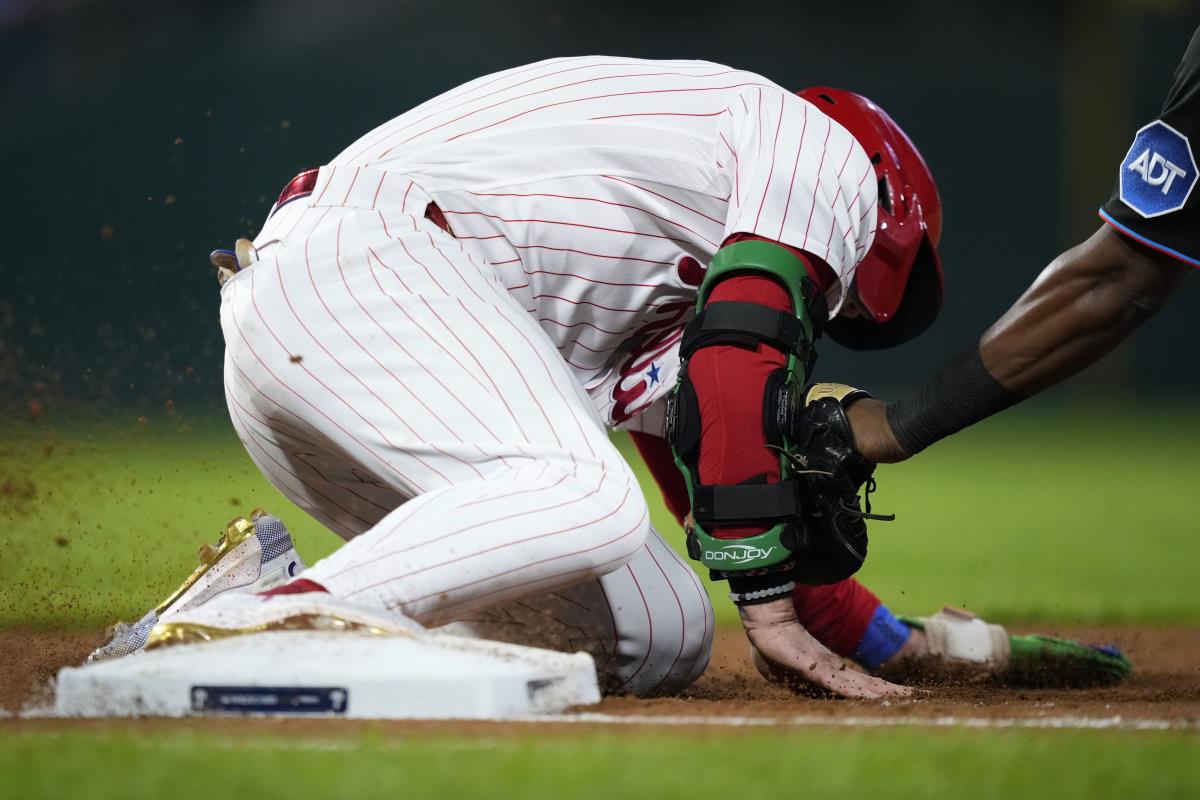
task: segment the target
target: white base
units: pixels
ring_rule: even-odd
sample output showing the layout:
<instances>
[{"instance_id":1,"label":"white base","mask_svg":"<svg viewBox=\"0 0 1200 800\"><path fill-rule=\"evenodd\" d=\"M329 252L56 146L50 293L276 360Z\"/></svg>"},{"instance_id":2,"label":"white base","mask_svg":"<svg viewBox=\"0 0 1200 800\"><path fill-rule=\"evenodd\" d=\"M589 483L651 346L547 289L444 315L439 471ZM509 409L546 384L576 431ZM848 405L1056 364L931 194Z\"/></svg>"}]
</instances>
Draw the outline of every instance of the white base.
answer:
<instances>
[{"instance_id":1,"label":"white base","mask_svg":"<svg viewBox=\"0 0 1200 800\"><path fill-rule=\"evenodd\" d=\"M386 636L334 632L284 631L234 637L213 643L171 646L104 662L63 669L58 673L54 715L70 717L197 716L222 715L294 716L298 715L377 719L491 719L560 712L568 707L599 702L600 698L593 659L585 653L568 654L431 632Z\"/></svg>"}]
</instances>

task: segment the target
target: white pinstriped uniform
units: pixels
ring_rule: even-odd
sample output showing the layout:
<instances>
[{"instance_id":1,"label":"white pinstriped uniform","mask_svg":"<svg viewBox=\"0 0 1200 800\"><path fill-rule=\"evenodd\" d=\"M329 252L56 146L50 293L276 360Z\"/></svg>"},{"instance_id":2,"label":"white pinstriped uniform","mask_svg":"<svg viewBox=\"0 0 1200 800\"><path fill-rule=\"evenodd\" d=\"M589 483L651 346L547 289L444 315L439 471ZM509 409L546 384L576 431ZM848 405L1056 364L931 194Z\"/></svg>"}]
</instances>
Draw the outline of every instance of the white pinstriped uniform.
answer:
<instances>
[{"instance_id":1,"label":"white pinstriped uniform","mask_svg":"<svg viewBox=\"0 0 1200 800\"><path fill-rule=\"evenodd\" d=\"M428 625L467 620L495 637L590 648L611 684L642 693L685 687L705 666L712 630L711 608L695 575L650 529L644 500L627 465L608 441L605 427L632 424L674 384L680 330L689 317L701 271L725 237L742 231L784 241L826 262L841 279L828 296L835 312L873 235L877 189L868 156L846 131L815 107L758 75L704 62L590 57L552 60L484 77L439 96L367 134L320 171L312 195L277 208L255 241L261 260L222 287L227 399L236 429L259 468L299 505L351 541L307 573L339 597L400 611ZM423 217L431 201L444 212L453 237Z\"/></svg>"}]
</instances>

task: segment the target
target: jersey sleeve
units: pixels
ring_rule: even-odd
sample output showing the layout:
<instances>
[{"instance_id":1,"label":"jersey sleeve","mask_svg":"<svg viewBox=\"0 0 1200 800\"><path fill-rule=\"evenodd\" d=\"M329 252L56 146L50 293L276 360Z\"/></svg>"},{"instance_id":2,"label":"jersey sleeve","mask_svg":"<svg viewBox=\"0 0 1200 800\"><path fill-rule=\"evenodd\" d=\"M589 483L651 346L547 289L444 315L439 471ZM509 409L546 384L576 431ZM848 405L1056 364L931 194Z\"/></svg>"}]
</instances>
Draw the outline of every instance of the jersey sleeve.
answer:
<instances>
[{"instance_id":1,"label":"jersey sleeve","mask_svg":"<svg viewBox=\"0 0 1200 800\"><path fill-rule=\"evenodd\" d=\"M718 143L718 163L727 176L730 196L725 235L750 234L791 245L826 263L839 278L828 296L831 315L836 313L853 278L853 272L873 241L878 188L868 155L847 130L810 103L779 87L756 87L734 96L720 131Z\"/></svg>"},{"instance_id":2,"label":"jersey sleeve","mask_svg":"<svg viewBox=\"0 0 1200 800\"><path fill-rule=\"evenodd\" d=\"M1200 146L1200 32L1198 28L1174 74L1174 80L1159 117L1139 129L1122 163L1112 196L1098 211L1103 220L1127 236L1191 265L1200 267L1200 192L1195 191L1199 171L1193 147Z\"/></svg>"}]
</instances>

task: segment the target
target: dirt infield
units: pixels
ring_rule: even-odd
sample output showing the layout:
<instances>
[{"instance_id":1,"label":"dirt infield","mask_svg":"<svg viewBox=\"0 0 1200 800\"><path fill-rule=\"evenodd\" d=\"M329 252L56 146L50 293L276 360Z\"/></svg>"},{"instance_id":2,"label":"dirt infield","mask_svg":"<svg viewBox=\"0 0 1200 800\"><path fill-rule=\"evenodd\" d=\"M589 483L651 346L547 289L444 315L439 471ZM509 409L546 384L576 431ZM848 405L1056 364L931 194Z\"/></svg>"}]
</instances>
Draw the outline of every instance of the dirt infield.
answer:
<instances>
[{"instance_id":1,"label":"dirt infield","mask_svg":"<svg viewBox=\"0 0 1200 800\"><path fill-rule=\"evenodd\" d=\"M601 724L624 721L653 724L647 717L724 720L758 724L801 721L806 724L860 722L885 724L912 720L985 722L989 721L1121 720L1123 724L1138 723L1200 727L1200 629L1160 628L1094 628L1039 625L1038 631L1091 641L1115 643L1124 648L1135 664L1135 676L1120 686L1086 689L1037 689L1006 687L977 682L925 687L916 699L887 703L826 700L801 697L763 682L747 661L744 637L736 630L719 631L712 664L700 681L681 697L650 699L608 697L579 721ZM11 631L0 631L0 706L11 713L46 694L46 682L64 665L78 663L101 638L97 633ZM466 731L489 728L485 723L427 723L432 727ZM302 724L288 724L287 731L307 732L330 724L322 719ZM43 719L36 722L7 722L3 726L33 724L42 727L78 723ZM243 721L211 720L219 726L242 725ZM414 730L411 722L403 724L404 731Z\"/></svg>"}]
</instances>

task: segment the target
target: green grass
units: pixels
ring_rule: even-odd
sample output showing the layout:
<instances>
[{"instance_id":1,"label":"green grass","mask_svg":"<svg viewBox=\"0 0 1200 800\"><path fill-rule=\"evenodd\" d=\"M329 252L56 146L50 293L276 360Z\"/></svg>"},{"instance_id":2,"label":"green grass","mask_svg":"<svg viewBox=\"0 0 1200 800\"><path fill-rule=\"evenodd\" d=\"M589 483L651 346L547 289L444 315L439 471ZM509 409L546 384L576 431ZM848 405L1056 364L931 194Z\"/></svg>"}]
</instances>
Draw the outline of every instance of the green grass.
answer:
<instances>
[{"instance_id":1,"label":"green grass","mask_svg":"<svg viewBox=\"0 0 1200 800\"><path fill-rule=\"evenodd\" d=\"M1193 734L1015 730L819 729L779 731L543 733L516 728L491 736L452 737L442 733L396 738L381 730L343 735L344 729L293 737L280 735L174 726L52 729L15 723L0 729L0 796L93 798L342 797L362 796L571 798L620 797L1053 798L1200 796L1200 742ZM1200 613L1193 575L1200 553L1191 498L1200 425L1187 414L1167 410L1136 422L1133 417L1045 417L1020 411L940 446L905 466L881 469L877 508L898 513L897 523L875 526L865 580L898 611L927 612L950 601L998 619L1191 623ZM185 422L175 415L142 423L61 421L56 426L9 426L0 438L0 626L82 627L138 615L168 592L192 566L197 545L217 537L226 518L261 504L286 518L309 561L333 551L339 540L290 505L258 475L222 419ZM677 543L679 533L648 486L655 524ZM731 622L730 606L715 586L717 612Z\"/></svg>"},{"instance_id":2,"label":"green grass","mask_svg":"<svg viewBox=\"0 0 1200 800\"><path fill-rule=\"evenodd\" d=\"M1010 800L1014 798L1195 797L1200 790L1199 747L1194 736L1160 733L1121 736L1103 732L879 731L816 730L787 732L698 733L579 733L549 737L520 732L500 738L431 736L394 739L378 734L306 739L176 731L146 737L130 732L15 732L0 739L0 772L20 798L168 798L270 797L372 797L439 798L518 797L522 800L647 797L730 798L961 798Z\"/></svg>"},{"instance_id":3,"label":"green grass","mask_svg":"<svg viewBox=\"0 0 1200 800\"><path fill-rule=\"evenodd\" d=\"M999 620L1171 623L1192 622L1200 615L1200 593L1194 592L1194 573L1200 554L1194 487L1200 428L1193 415L1169 410L1141 417L1044 416L1017 411L939 445L906 465L880 468L876 509L897 512L898 522L873 524L870 557L860 576L898 612L927 613L950 602ZM0 626L83 627L137 616L176 586L193 564L200 543L216 539L228 517L260 505L284 517L309 563L333 550L341 541L290 504L255 471L226 422L217 417L187 423L174 415L145 422L71 422L6 427L0 433L0 522L5 550L0 561ZM647 483L654 522L677 545L682 536ZM733 618L722 586L714 586L715 606L727 622ZM623 450L631 452L627 439L617 438Z\"/></svg>"}]
</instances>

